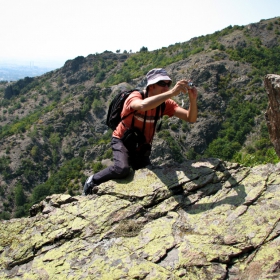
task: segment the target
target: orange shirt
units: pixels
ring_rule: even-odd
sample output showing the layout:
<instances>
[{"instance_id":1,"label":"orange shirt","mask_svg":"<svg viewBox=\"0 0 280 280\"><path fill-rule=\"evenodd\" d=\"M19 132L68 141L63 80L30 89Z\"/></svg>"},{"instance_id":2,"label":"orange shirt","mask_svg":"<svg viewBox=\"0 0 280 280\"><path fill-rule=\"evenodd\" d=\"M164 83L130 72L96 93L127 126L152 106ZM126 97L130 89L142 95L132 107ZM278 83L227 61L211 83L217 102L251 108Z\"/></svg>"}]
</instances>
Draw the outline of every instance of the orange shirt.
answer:
<instances>
[{"instance_id":1,"label":"orange shirt","mask_svg":"<svg viewBox=\"0 0 280 280\"><path fill-rule=\"evenodd\" d=\"M119 124L113 133L113 137L121 139L123 135L126 130L131 127L133 115L134 117L134 127L138 128L142 131L145 115L145 111L137 111L136 113L132 113L121 122ZM147 111L145 127L145 132L144 132L146 139L146 143L151 143L153 139L154 131L154 121L156 113L156 108ZM130 106L131 102L136 99L141 99L142 101L142 96L140 92L134 91L125 101L121 115L123 117L134 111ZM165 101L165 106L164 115L168 115L170 117L174 116L175 109L179 106L176 102L170 99ZM158 114L161 116L161 113Z\"/></svg>"}]
</instances>

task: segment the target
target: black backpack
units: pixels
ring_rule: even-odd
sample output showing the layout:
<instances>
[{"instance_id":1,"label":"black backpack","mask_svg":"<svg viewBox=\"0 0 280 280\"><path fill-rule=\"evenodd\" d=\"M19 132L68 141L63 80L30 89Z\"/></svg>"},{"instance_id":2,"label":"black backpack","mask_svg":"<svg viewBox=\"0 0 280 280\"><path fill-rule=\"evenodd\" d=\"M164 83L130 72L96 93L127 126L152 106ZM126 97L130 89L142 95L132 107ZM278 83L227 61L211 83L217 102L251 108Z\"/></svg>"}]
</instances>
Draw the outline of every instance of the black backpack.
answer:
<instances>
[{"instance_id":1,"label":"black backpack","mask_svg":"<svg viewBox=\"0 0 280 280\"><path fill-rule=\"evenodd\" d=\"M113 130L115 130L119 123L124 119L134 112L132 112L122 118L121 119L121 114L123 107L125 101L128 97L133 91L137 91L141 93L142 97L143 100L144 98L144 94L143 92L138 90L139 89L134 89L130 90L124 91L118 93L110 103L107 115L106 125Z\"/></svg>"},{"instance_id":2,"label":"black backpack","mask_svg":"<svg viewBox=\"0 0 280 280\"><path fill-rule=\"evenodd\" d=\"M127 117L132 114L136 112L134 111L125 116L121 118L121 114L123 107L125 101L132 92L137 91L141 93L142 99L145 99L144 92L139 90L140 89L131 89L133 90L129 90L123 91L118 93L110 103L107 115L106 125L113 130L115 130L119 123ZM161 108L161 117L162 117L165 107L165 102L164 102L159 106L158 106L156 118L156 123L159 117L159 108ZM161 128L159 127L158 131Z\"/></svg>"}]
</instances>

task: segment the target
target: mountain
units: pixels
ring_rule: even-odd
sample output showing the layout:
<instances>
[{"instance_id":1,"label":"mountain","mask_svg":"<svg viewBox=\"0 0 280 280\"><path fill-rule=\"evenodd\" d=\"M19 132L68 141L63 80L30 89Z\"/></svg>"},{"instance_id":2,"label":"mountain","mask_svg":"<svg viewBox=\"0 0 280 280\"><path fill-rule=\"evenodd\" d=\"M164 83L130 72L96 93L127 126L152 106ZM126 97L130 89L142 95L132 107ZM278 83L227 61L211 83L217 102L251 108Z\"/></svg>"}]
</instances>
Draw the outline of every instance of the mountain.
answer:
<instances>
[{"instance_id":1,"label":"mountain","mask_svg":"<svg viewBox=\"0 0 280 280\"><path fill-rule=\"evenodd\" d=\"M161 132L156 137L153 144L152 161L155 165L182 163L191 160L213 157L227 161L238 162L246 166L252 166L263 163L277 163L279 159L270 141L264 114L268 105L268 101L263 82L265 75L271 73L280 74L280 18L274 18L243 26L230 26L213 34L194 38L188 41L150 52L145 47L136 53L117 53L107 52L81 57L66 61L63 67L37 77L28 77L12 83L0 82L0 197L1 219L7 219L27 215L29 208L49 195L57 193L80 194L86 177L111 163L112 152L110 148L111 131L107 127L105 122L108 105L117 91L126 88L145 87L145 75L150 69L164 66L174 81L184 78L191 78L197 86L199 93L198 103L199 111L198 121L193 124L186 124L174 118L164 119ZM186 96L181 95L174 99L181 105L188 108L188 100Z\"/></svg>"},{"instance_id":2,"label":"mountain","mask_svg":"<svg viewBox=\"0 0 280 280\"><path fill-rule=\"evenodd\" d=\"M71 196L67 194L56 194L48 197L38 204L32 207L29 218L14 219L1 222L0 235L0 279L7 279L130 279L187 279L196 280L229 279L279 279L280 275L279 261L280 257L279 244L280 225L279 220L280 192L280 164L269 164L253 167L246 167L212 158L208 158L171 166L167 164L151 169L138 170L125 180L115 180L101 184L97 194L89 196Z\"/></svg>"}]
</instances>

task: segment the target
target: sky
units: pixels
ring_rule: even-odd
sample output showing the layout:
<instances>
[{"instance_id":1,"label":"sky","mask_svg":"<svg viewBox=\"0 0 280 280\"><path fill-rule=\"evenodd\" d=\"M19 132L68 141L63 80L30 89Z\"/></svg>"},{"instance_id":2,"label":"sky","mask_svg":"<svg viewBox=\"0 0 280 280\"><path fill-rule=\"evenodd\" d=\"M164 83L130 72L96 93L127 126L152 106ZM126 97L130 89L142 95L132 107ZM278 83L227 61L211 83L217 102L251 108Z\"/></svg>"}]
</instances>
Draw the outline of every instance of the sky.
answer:
<instances>
[{"instance_id":1,"label":"sky","mask_svg":"<svg viewBox=\"0 0 280 280\"><path fill-rule=\"evenodd\" d=\"M18 0L0 0L0 65L4 63L14 63L31 65L41 67L62 67L67 60L80 56L86 57L90 54L101 53L106 50L116 52L116 50L137 52L144 46L150 51L178 43L187 41L194 37L210 34L223 29L231 25L245 25L280 16L280 0L274 0L149 0Z\"/></svg>"}]
</instances>

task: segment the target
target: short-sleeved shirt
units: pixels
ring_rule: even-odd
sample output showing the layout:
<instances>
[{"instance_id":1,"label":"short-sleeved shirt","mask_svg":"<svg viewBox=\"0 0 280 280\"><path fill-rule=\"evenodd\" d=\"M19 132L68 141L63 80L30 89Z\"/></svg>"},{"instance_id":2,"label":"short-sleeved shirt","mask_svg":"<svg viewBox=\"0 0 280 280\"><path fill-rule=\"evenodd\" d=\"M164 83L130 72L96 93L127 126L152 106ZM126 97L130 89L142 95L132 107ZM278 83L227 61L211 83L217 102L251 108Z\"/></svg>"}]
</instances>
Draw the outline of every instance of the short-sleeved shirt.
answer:
<instances>
[{"instance_id":1,"label":"short-sleeved shirt","mask_svg":"<svg viewBox=\"0 0 280 280\"><path fill-rule=\"evenodd\" d=\"M113 137L121 139L123 137L124 133L127 129L131 127L132 121L134 115L134 127L139 128L142 132L144 121L145 115L145 111L137 111L133 113L135 110L130 107L131 102L138 98L142 100L142 96L140 92L135 91L129 95L124 104L121 116L122 117L129 115L121 122L119 124L113 133ZM156 108L147 111L145 126L145 132L144 132L146 139L146 143L152 143L155 127L154 125L156 112ZM165 109L162 115L167 115L172 118L178 105L175 101L169 99L165 101Z\"/></svg>"}]
</instances>

